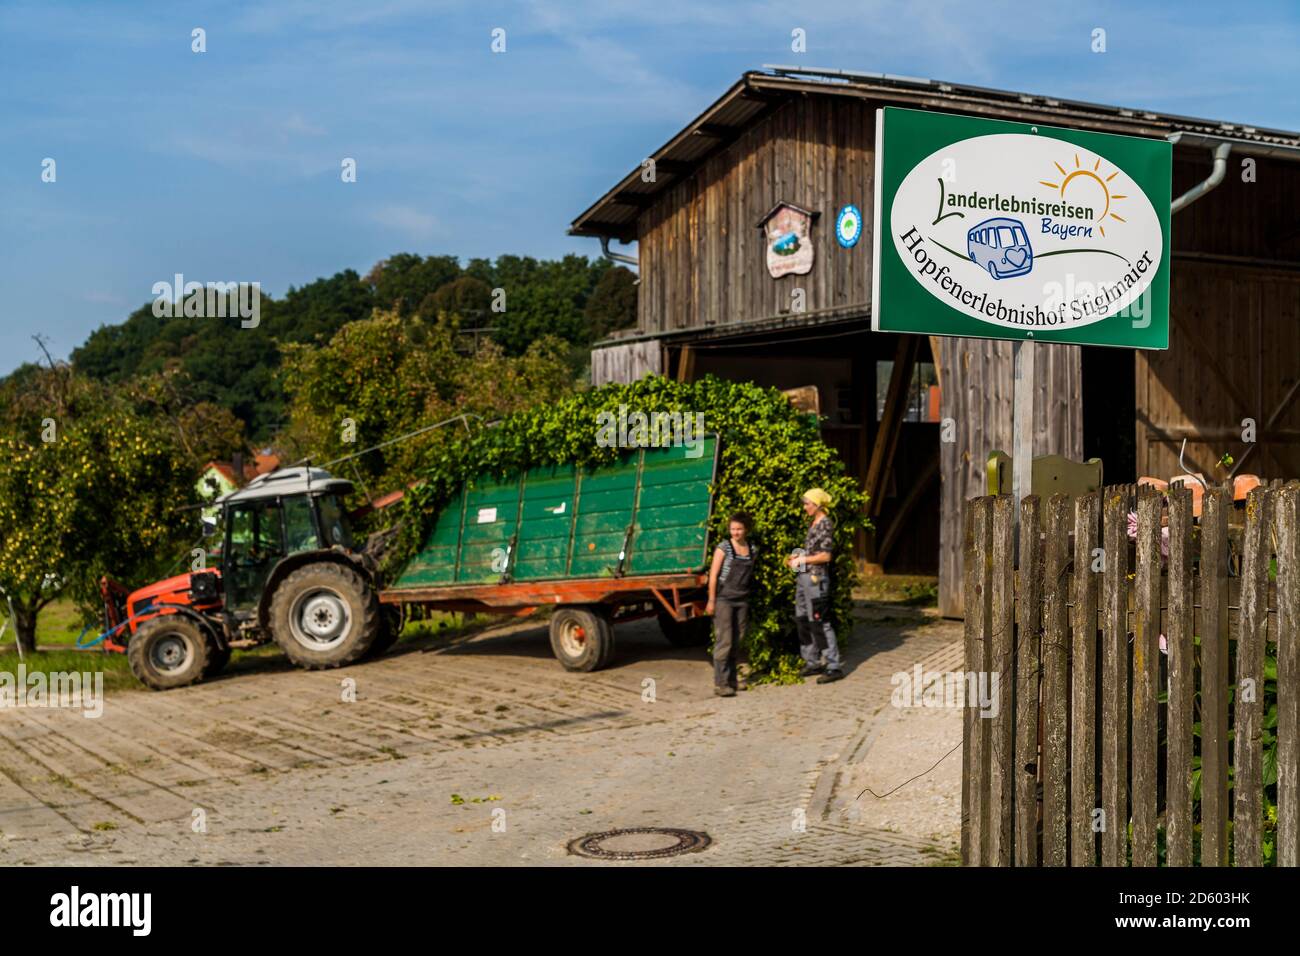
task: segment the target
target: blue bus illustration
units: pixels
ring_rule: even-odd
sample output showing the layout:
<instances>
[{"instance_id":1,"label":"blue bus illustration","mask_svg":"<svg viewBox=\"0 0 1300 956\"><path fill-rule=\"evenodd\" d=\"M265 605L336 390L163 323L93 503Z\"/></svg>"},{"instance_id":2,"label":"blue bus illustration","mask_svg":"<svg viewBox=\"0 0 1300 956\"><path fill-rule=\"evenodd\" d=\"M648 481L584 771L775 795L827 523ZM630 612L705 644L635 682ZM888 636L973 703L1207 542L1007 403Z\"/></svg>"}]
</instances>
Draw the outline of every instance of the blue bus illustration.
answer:
<instances>
[{"instance_id":1,"label":"blue bus illustration","mask_svg":"<svg viewBox=\"0 0 1300 956\"><path fill-rule=\"evenodd\" d=\"M777 255L790 255L798 251L800 247L799 239L797 233L793 232L789 232L773 243L772 248Z\"/></svg>"},{"instance_id":2,"label":"blue bus illustration","mask_svg":"<svg viewBox=\"0 0 1300 956\"><path fill-rule=\"evenodd\" d=\"M1033 254L1025 229L1020 221L1007 218L991 218L980 223L968 231L968 254L972 261L989 272L994 279L1000 279L1024 275L1030 272L1033 264Z\"/></svg>"}]
</instances>

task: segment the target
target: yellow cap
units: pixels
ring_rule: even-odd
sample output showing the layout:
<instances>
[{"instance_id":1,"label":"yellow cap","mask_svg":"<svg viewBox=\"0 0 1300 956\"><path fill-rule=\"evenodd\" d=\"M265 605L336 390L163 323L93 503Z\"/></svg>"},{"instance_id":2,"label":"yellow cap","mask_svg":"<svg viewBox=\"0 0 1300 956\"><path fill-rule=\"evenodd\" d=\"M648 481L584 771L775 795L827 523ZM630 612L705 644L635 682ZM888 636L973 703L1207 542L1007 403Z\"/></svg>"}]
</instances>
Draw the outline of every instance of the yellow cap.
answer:
<instances>
[{"instance_id":1,"label":"yellow cap","mask_svg":"<svg viewBox=\"0 0 1300 956\"><path fill-rule=\"evenodd\" d=\"M812 488L803 494L803 500L810 502L820 508L824 509L830 506L832 502L831 496L826 492L819 488Z\"/></svg>"}]
</instances>

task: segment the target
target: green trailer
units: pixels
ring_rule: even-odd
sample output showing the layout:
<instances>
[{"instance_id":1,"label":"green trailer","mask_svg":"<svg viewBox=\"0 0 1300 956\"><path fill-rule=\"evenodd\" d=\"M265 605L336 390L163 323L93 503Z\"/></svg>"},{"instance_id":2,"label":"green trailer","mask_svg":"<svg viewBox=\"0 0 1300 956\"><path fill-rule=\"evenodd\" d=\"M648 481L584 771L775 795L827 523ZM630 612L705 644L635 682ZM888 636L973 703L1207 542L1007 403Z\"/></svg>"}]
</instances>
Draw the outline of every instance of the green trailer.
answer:
<instances>
[{"instance_id":1,"label":"green trailer","mask_svg":"<svg viewBox=\"0 0 1300 956\"><path fill-rule=\"evenodd\" d=\"M592 671L609 664L614 652L614 623L640 617L656 616L667 640L680 647L707 642L710 621L703 613L707 597L708 531L718 453L717 436L707 436L693 446L646 448L625 452L616 463L588 470L570 465L538 467L505 479L485 475L468 483L443 507L421 551L409 562L393 586L381 592L380 602L462 612L526 615L542 607L553 607L549 631L554 656L569 670Z\"/></svg>"}]
</instances>

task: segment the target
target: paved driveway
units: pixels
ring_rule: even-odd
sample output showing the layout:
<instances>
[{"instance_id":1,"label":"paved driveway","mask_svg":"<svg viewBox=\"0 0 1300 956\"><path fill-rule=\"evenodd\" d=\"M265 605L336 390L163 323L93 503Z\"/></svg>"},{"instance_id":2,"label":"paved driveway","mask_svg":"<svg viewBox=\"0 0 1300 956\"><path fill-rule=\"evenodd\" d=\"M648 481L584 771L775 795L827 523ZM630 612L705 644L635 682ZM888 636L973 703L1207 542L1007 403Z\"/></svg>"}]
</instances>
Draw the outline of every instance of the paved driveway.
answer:
<instances>
[{"instance_id":1,"label":"paved driveway","mask_svg":"<svg viewBox=\"0 0 1300 956\"><path fill-rule=\"evenodd\" d=\"M651 622L622 625L615 665L595 674L567 674L551 657L544 629L523 622L454 643L405 642L383 659L340 671L302 672L271 659L200 686L166 693L128 692L110 696L98 720L67 710L0 710L0 864L572 864L593 865L565 848L574 837L624 827L675 827L707 832L713 843L704 850L657 862L668 864L928 864L951 861L958 839L960 750L939 758L960 743L960 712L907 712L889 706L891 676L916 664L960 668L960 626L917 612L886 611L861 605L844 682L825 686L759 687L730 699L715 699L704 651L669 648ZM918 774L893 795L885 791Z\"/></svg>"}]
</instances>

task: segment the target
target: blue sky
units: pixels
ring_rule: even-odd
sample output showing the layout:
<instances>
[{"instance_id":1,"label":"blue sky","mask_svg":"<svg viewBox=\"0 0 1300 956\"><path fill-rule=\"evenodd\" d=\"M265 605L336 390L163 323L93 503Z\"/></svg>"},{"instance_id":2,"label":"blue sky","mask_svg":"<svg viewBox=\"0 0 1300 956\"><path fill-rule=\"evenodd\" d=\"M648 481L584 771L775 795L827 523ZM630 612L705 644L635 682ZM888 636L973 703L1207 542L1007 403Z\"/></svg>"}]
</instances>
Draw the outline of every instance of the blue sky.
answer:
<instances>
[{"instance_id":1,"label":"blue sky","mask_svg":"<svg viewBox=\"0 0 1300 956\"><path fill-rule=\"evenodd\" d=\"M502 4L385 0L292 0L252 3L0 2L0 288L6 312L0 322L0 374L38 356L32 334L41 333L61 358L101 324L117 322L151 298L151 285L178 272L198 281L257 281L272 295L351 266L362 272L394 251L470 256L598 254L598 243L565 236L570 220L749 69L776 63L905 74L1299 130L1296 52L1300 47L1300 7L1282 3L972 3L937 0L731 4L706 0L575 0ZM358 182L340 182L342 158L357 159ZM206 29L207 53L191 53L191 29ZM506 53L491 53L491 30L506 30ZM1107 53L1089 49L1096 26L1107 31ZM41 183L41 163L56 159L57 183ZM791 52L791 30L806 30L807 52Z\"/></svg>"}]
</instances>

